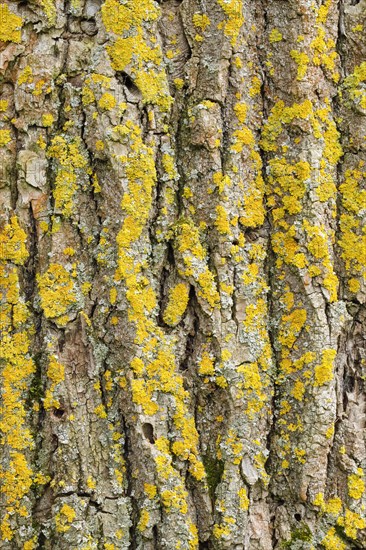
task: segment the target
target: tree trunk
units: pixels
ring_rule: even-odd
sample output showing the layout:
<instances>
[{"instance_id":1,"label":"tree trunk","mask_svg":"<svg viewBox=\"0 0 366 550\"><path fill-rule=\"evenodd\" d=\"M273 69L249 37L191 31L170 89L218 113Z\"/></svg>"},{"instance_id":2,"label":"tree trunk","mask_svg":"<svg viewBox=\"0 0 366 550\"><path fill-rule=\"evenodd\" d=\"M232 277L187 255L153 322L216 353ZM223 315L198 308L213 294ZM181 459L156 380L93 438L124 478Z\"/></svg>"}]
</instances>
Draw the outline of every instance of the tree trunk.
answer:
<instances>
[{"instance_id":1,"label":"tree trunk","mask_svg":"<svg viewBox=\"0 0 366 550\"><path fill-rule=\"evenodd\" d=\"M0 334L1 549L267 550L276 548L342 550L366 547L365 487L366 319L365 229L366 93L366 0L182 0L104 0L31 0L0 3L0 55L2 94L0 105L0 273L1 305Z\"/></svg>"}]
</instances>

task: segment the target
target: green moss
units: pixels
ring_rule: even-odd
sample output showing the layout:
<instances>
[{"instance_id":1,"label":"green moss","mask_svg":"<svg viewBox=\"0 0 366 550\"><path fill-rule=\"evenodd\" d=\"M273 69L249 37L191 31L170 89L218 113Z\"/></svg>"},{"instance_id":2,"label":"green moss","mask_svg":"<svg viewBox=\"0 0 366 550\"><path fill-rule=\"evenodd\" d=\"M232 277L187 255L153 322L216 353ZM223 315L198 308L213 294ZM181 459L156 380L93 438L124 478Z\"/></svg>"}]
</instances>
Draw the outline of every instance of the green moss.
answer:
<instances>
[{"instance_id":1,"label":"green moss","mask_svg":"<svg viewBox=\"0 0 366 550\"><path fill-rule=\"evenodd\" d=\"M312 533L308 525L303 522L300 527L296 528L291 535L291 539L282 543L282 549L287 549L285 548L291 549L295 543L303 542L307 542L312 543Z\"/></svg>"},{"instance_id":2,"label":"green moss","mask_svg":"<svg viewBox=\"0 0 366 550\"><path fill-rule=\"evenodd\" d=\"M222 478L223 473L224 469L224 462L216 458L209 454L205 454L202 458L206 474L207 482L211 499L214 500L215 496L215 491Z\"/></svg>"}]
</instances>

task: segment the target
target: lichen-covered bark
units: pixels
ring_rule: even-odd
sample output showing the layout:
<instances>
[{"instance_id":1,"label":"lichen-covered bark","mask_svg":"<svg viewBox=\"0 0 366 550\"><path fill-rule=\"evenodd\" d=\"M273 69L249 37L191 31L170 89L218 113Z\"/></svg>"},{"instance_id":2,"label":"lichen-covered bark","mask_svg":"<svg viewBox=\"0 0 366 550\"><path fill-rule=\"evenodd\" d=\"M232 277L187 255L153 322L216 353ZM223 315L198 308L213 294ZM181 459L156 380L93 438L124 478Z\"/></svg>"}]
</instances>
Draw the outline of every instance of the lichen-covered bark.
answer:
<instances>
[{"instance_id":1,"label":"lichen-covered bark","mask_svg":"<svg viewBox=\"0 0 366 550\"><path fill-rule=\"evenodd\" d=\"M344 550L366 547L365 484L366 342L365 140L366 136L366 0L331 0L169 0L159 3L149 0L94 0L2 2L0 6L0 301L0 448L0 549L270 550L274 548Z\"/></svg>"}]
</instances>

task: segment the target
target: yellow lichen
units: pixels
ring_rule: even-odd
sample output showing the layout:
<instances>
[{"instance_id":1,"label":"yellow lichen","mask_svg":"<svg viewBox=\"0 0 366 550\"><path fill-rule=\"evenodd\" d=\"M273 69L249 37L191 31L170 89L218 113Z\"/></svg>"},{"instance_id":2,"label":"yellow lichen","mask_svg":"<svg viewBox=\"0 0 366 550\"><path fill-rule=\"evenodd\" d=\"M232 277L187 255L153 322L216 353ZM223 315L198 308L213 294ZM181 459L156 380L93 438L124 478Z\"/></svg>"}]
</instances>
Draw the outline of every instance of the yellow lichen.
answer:
<instances>
[{"instance_id":1,"label":"yellow lichen","mask_svg":"<svg viewBox=\"0 0 366 550\"><path fill-rule=\"evenodd\" d=\"M234 46L236 45L240 30L244 22L242 0L218 0L218 3L222 9L226 16L226 20L219 24L219 28L223 28L226 36L230 38L231 45Z\"/></svg>"},{"instance_id":2,"label":"yellow lichen","mask_svg":"<svg viewBox=\"0 0 366 550\"><path fill-rule=\"evenodd\" d=\"M277 29L275 28L273 29L272 29L270 33L269 38L270 43L273 43L282 41L283 37L282 33Z\"/></svg>"},{"instance_id":3,"label":"yellow lichen","mask_svg":"<svg viewBox=\"0 0 366 550\"><path fill-rule=\"evenodd\" d=\"M174 326L179 323L187 307L189 296L189 288L187 284L183 283L179 283L170 290L167 305L163 314L163 319L165 323L171 326Z\"/></svg>"},{"instance_id":4,"label":"yellow lichen","mask_svg":"<svg viewBox=\"0 0 366 550\"><path fill-rule=\"evenodd\" d=\"M198 370L199 374L205 376L214 374L214 362L213 360L207 352L204 352L200 361L199 362L199 368Z\"/></svg>"},{"instance_id":5,"label":"yellow lichen","mask_svg":"<svg viewBox=\"0 0 366 550\"><path fill-rule=\"evenodd\" d=\"M109 110L113 109L116 105L116 103L117 103L115 98L112 94L108 93L104 93L101 97L98 102L98 104L100 108L105 110Z\"/></svg>"},{"instance_id":6,"label":"yellow lichen","mask_svg":"<svg viewBox=\"0 0 366 550\"><path fill-rule=\"evenodd\" d=\"M224 206L220 205L216 205L216 216L215 225L217 229L220 234L229 234L231 233L230 228L230 224L227 212Z\"/></svg>"},{"instance_id":7,"label":"yellow lichen","mask_svg":"<svg viewBox=\"0 0 366 550\"><path fill-rule=\"evenodd\" d=\"M54 121L54 118L52 114L48 113L42 115L42 125L46 127L51 127Z\"/></svg>"},{"instance_id":8,"label":"yellow lichen","mask_svg":"<svg viewBox=\"0 0 366 550\"><path fill-rule=\"evenodd\" d=\"M326 349L322 351L322 360L320 364L316 366L314 371L315 377L315 385L320 386L330 382L333 378L334 361L337 354L336 350L332 349Z\"/></svg>"},{"instance_id":9,"label":"yellow lichen","mask_svg":"<svg viewBox=\"0 0 366 550\"><path fill-rule=\"evenodd\" d=\"M298 68L297 71L297 80L303 80L306 74L309 62L310 62L309 56L304 52L300 52L297 50L291 50L290 54L292 58L296 63Z\"/></svg>"},{"instance_id":10,"label":"yellow lichen","mask_svg":"<svg viewBox=\"0 0 366 550\"><path fill-rule=\"evenodd\" d=\"M240 488L238 492L239 498L239 505L242 510L248 510L250 501L247 495L247 492L245 488Z\"/></svg>"},{"instance_id":11,"label":"yellow lichen","mask_svg":"<svg viewBox=\"0 0 366 550\"><path fill-rule=\"evenodd\" d=\"M157 489L156 485L145 483L144 486L144 490L150 500L154 499L157 493Z\"/></svg>"},{"instance_id":12,"label":"yellow lichen","mask_svg":"<svg viewBox=\"0 0 366 550\"><path fill-rule=\"evenodd\" d=\"M356 474L351 474L348 478L348 493L351 498L356 499L360 499L365 491L365 483L363 478L364 474L362 468L358 468Z\"/></svg>"},{"instance_id":13,"label":"yellow lichen","mask_svg":"<svg viewBox=\"0 0 366 550\"><path fill-rule=\"evenodd\" d=\"M366 529L366 520L359 515L359 514L348 509L346 509L344 517L338 517L337 524L343 527L345 534L352 539L356 540L357 536L357 529Z\"/></svg>"},{"instance_id":14,"label":"yellow lichen","mask_svg":"<svg viewBox=\"0 0 366 550\"><path fill-rule=\"evenodd\" d=\"M4 129L0 129L0 147L4 147L6 145L10 142L11 142L11 134L10 130Z\"/></svg>"},{"instance_id":15,"label":"yellow lichen","mask_svg":"<svg viewBox=\"0 0 366 550\"><path fill-rule=\"evenodd\" d=\"M49 25L53 25L55 23L57 14L56 9L55 1L53 0L40 0L41 5L47 17Z\"/></svg>"},{"instance_id":16,"label":"yellow lichen","mask_svg":"<svg viewBox=\"0 0 366 550\"><path fill-rule=\"evenodd\" d=\"M322 539L321 544L325 549L326 550L346 550L346 545L337 535L334 527L332 527L327 533L325 537Z\"/></svg>"},{"instance_id":17,"label":"yellow lichen","mask_svg":"<svg viewBox=\"0 0 366 550\"><path fill-rule=\"evenodd\" d=\"M76 516L76 512L72 507L67 504L63 504L60 510L55 517L56 531L63 533L69 530Z\"/></svg>"},{"instance_id":18,"label":"yellow lichen","mask_svg":"<svg viewBox=\"0 0 366 550\"><path fill-rule=\"evenodd\" d=\"M193 23L196 28L199 28L203 33L210 24L210 20L209 17L205 14L195 13L193 16Z\"/></svg>"},{"instance_id":19,"label":"yellow lichen","mask_svg":"<svg viewBox=\"0 0 366 550\"><path fill-rule=\"evenodd\" d=\"M22 19L10 11L8 4L0 4L0 40L4 42L8 42L21 43L21 37Z\"/></svg>"},{"instance_id":20,"label":"yellow lichen","mask_svg":"<svg viewBox=\"0 0 366 550\"><path fill-rule=\"evenodd\" d=\"M87 487L92 490L94 490L95 489L97 484L96 483L95 479L91 476L90 475L87 479Z\"/></svg>"},{"instance_id":21,"label":"yellow lichen","mask_svg":"<svg viewBox=\"0 0 366 550\"><path fill-rule=\"evenodd\" d=\"M78 175L87 169L87 161L80 149L81 143L80 138L74 138L71 140L60 135L53 138L50 146L47 151L47 155L57 161L57 172L54 184L53 194L55 201L55 208L60 211L64 216L68 217L72 214L74 206L73 203L73 198L78 188Z\"/></svg>"},{"instance_id":22,"label":"yellow lichen","mask_svg":"<svg viewBox=\"0 0 366 550\"><path fill-rule=\"evenodd\" d=\"M30 330L28 324L29 312L21 296L17 268L10 264L22 265L29 256L25 246L26 234L20 227L17 219L14 215L10 221L0 229L0 287L1 305L0 328L1 334L0 357L0 381L1 385L0 430L2 437L2 444L8 451L0 467L0 479L2 498L4 508L0 528L2 539L9 542L14 536L10 521L10 517L22 516L27 518L28 512L23 499L29 491L32 484L32 471L23 452L34 448L31 432L26 426L25 392L29 387L30 378L35 370L34 362L29 358L30 338Z\"/></svg>"},{"instance_id":23,"label":"yellow lichen","mask_svg":"<svg viewBox=\"0 0 366 550\"><path fill-rule=\"evenodd\" d=\"M46 317L54 319L64 315L68 311L71 306L77 302L75 291L75 285L73 280L68 271L60 264L51 264L43 275L38 275L37 278L39 293L41 301L41 305Z\"/></svg>"},{"instance_id":24,"label":"yellow lichen","mask_svg":"<svg viewBox=\"0 0 366 550\"><path fill-rule=\"evenodd\" d=\"M123 71L128 64L136 85L141 92L144 102L158 105L163 112L169 110L172 99L169 94L166 74L162 64L162 53L158 43L154 43L152 29L153 22L157 20L159 13L156 3L151 0L128 0L125 4L121 4L116 0L106 0L101 8L103 24L108 32L114 33L116 39L112 45L107 46L107 50L110 57L113 69L117 71ZM148 44L153 42L153 48Z\"/></svg>"},{"instance_id":25,"label":"yellow lichen","mask_svg":"<svg viewBox=\"0 0 366 550\"><path fill-rule=\"evenodd\" d=\"M51 355L47 371L47 376L51 382L50 388L46 390L44 401L44 409L48 410L53 407L58 407L59 403L57 399L54 398L53 394L56 388L65 378L65 370L63 365L57 361L56 357L52 356Z\"/></svg>"},{"instance_id":26,"label":"yellow lichen","mask_svg":"<svg viewBox=\"0 0 366 550\"><path fill-rule=\"evenodd\" d=\"M142 510L139 522L137 526L137 529L142 532L143 531L147 528L149 521L150 515L148 511L146 510Z\"/></svg>"}]
</instances>

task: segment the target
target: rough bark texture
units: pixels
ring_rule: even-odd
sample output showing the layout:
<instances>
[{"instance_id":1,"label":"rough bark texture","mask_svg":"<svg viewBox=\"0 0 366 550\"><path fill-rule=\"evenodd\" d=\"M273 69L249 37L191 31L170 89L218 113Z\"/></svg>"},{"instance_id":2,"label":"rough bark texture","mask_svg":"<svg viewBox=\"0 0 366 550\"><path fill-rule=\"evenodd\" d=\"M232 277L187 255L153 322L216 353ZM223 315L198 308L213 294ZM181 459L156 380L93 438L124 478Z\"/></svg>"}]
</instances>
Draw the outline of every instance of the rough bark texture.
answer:
<instances>
[{"instance_id":1,"label":"rough bark texture","mask_svg":"<svg viewBox=\"0 0 366 550\"><path fill-rule=\"evenodd\" d=\"M269 550L274 548L342 550L366 547L365 490L366 318L365 301L366 39L366 0L169 0L159 3L149 0L30 0L0 3L1 126L0 131L0 335L1 549Z\"/></svg>"}]
</instances>

